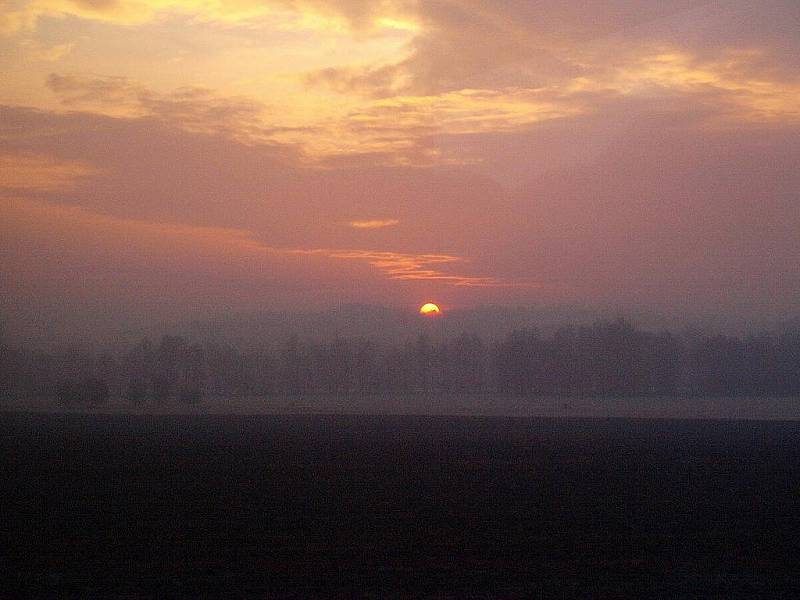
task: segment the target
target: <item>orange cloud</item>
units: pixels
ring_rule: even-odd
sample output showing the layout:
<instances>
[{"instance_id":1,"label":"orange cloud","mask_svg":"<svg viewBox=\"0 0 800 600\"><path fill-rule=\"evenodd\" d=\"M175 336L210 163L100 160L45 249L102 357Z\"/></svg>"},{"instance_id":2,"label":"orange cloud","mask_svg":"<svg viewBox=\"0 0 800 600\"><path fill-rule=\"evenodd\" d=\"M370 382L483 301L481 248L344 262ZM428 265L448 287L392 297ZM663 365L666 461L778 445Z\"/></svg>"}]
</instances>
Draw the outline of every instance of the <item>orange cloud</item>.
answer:
<instances>
[{"instance_id":1,"label":"orange cloud","mask_svg":"<svg viewBox=\"0 0 800 600\"><path fill-rule=\"evenodd\" d=\"M384 220L358 220L349 222L348 225L353 228L358 229L375 229L389 227L397 225L400 221L396 219L386 219Z\"/></svg>"},{"instance_id":2,"label":"orange cloud","mask_svg":"<svg viewBox=\"0 0 800 600\"><path fill-rule=\"evenodd\" d=\"M265 143L293 149L293 157L308 165L327 166L341 158L382 164L419 166L478 163L482 157L457 152L461 146L441 144L436 138L523 132L538 124L563 119L589 118L614 104L658 98L677 111L690 111L702 105L707 120L730 127L744 121L797 122L800 117L800 81L779 78L775 73L760 73L756 67L765 57L756 51L725 51L712 60L669 46L646 45L623 51L605 61L604 49L587 58L580 75L566 73L558 80L536 87L496 82L494 87L466 87L428 94L412 94L405 80L416 78L413 61L362 69L358 67L327 68L310 74L306 71L288 77L300 78L302 94L292 87L280 105L269 105L248 96L220 94L207 88L185 87L162 93L126 77L93 77L51 74L46 83L65 107L130 118L155 117L193 132L222 134L248 144Z\"/></svg>"},{"instance_id":3,"label":"orange cloud","mask_svg":"<svg viewBox=\"0 0 800 600\"><path fill-rule=\"evenodd\" d=\"M764 57L760 51L724 51L717 59L703 60L688 52L675 48L664 48L640 57L629 64L620 66L610 80L601 84L613 88L626 95L649 95L667 90L687 95L702 95L711 92L718 94L719 114L739 120L758 121L770 120L795 121L800 120L800 80L783 81L757 75L756 63Z\"/></svg>"},{"instance_id":4,"label":"orange cloud","mask_svg":"<svg viewBox=\"0 0 800 600\"><path fill-rule=\"evenodd\" d=\"M507 287L515 285L524 285L504 281L491 277L477 277L451 273L431 266L446 265L465 262L462 257L440 254L410 254L387 251L315 249L312 250L288 250L293 253L312 255L322 255L330 258L346 260L364 261L378 269L391 280L406 281L418 281L437 282L460 287Z\"/></svg>"},{"instance_id":5,"label":"orange cloud","mask_svg":"<svg viewBox=\"0 0 800 600\"><path fill-rule=\"evenodd\" d=\"M310 249L273 247L256 240L250 231L239 229L207 227L169 223L158 223L101 214L81 208L28 199L0 199L0 211L6 214L6 227L14 227L15 220L39 224L43 227L57 226L65 231L83 231L82 237L95 247L114 246L119 253L130 254L138 247L145 252L171 257L181 254L217 261L232 258L255 260L266 257L285 258L311 256L339 261L355 261L370 265L390 280L415 282L422 281L462 287L507 287L524 284L502 281L492 277L478 277L445 270L446 266L462 264L465 260L461 257L443 254L415 254L387 251L314 248Z\"/></svg>"},{"instance_id":6,"label":"orange cloud","mask_svg":"<svg viewBox=\"0 0 800 600\"><path fill-rule=\"evenodd\" d=\"M338 117L323 117L310 110L303 114L301 126L290 126L259 102L241 97L222 97L208 89L193 87L180 88L170 93L159 93L124 77L92 77L52 74L47 79L47 84L64 106L91 110L113 116L133 118L155 117L195 132L224 134L246 143L273 143L302 148L305 156L313 161L342 156L372 154L379 157L391 156L390 163L419 165L465 163L460 157L444 156L438 148L422 147L420 141L434 135L476 134L517 130L535 123L578 114L584 109L550 89L464 89L433 96L397 96L370 101Z\"/></svg>"},{"instance_id":7,"label":"orange cloud","mask_svg":"<svg viewBox=\"0 0 800 600\"><path fill-rule=\"evenodd\" d=\"M0 10L0 33L11 33L35 28L40 18L69 16L124 25L139 25L173 14L183 14L202 20L226 23L246 23L266 19L286 29L365 30L385 29L413 30L418 27L412 9L414 2L410 0L227 0L140 0L99 1L93 0L30 0L10 5Z\"/></svg>"},{"instance_id":8,"label":"orange cloud","mask_svg":"<svg viewBox=\"0 0 800 600\"><path fill-rule=\"evenodd\" d=\"M96 173L96 169L84 163L76 161L63 160L36 154L0 154L0 188L37 191L56 191L70 189L79 181Z\"/></svg>"},{"instance_id":9,"label":"orange cloud","mask_svg":"<svg viewBox=\"0 0 800 600\"><path fill-rule=\"evenodd\" d=\"M220 97L208 89L196 87L179 88L170 93L158 93L124 77L88 77L52 74L47 79L47 85L58 97L63 105L72 108L90 109L105 114L122 117L154 117L182 127L189 131L203 133L226 133L238 139L267 139L272 132L263 125L262 117L265 106L256 101L235 97Z\"/></svg>"}]
</instances>

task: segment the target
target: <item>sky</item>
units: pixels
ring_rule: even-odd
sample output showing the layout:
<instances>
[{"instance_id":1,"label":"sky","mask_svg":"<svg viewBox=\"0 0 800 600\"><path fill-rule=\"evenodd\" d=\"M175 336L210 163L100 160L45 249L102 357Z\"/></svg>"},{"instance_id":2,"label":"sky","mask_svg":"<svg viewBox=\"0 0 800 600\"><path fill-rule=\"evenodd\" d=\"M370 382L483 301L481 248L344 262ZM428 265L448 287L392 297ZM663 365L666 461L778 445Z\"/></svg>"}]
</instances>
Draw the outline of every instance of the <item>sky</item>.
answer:
<instances>
[{"instance_id":1,"label":"sky","mask_svg":"<svg viewBox=\"0 0 800 600\"><path fill-rule=\"evenodd\" d=\"M787 1L591 0L582 3L510 0L9 0L0 6L0 314L11 329L31 335L66 323L81 329L126 322L154 322L229 311L314 310L350 302L412 308L433 300L446 310L491 305L564 305L645 308L677 315L725 314L744 322L797 316L800 286L800 2Z\"/></svg>"}]
</instances>

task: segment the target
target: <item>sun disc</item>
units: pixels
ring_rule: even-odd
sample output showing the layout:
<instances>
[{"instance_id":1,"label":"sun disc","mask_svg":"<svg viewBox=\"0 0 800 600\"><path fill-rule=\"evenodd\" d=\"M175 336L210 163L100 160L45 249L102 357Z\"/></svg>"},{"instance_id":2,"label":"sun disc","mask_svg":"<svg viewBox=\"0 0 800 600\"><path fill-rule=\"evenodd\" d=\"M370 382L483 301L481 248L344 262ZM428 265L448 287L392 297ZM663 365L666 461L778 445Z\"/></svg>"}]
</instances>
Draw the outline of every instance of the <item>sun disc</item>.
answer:
<instances>
[{"instance_id":1,"label":"sun disc","mask_svg":"<svg viewBox=\"0 0 800 600\"><path fill-rule=\"evenodd\" d=\"M436 304L432 303L426 303L420 307L419 311L421 315L427 316L440 314L441 312L440 308Z\"/></svg>"}]
</instances>

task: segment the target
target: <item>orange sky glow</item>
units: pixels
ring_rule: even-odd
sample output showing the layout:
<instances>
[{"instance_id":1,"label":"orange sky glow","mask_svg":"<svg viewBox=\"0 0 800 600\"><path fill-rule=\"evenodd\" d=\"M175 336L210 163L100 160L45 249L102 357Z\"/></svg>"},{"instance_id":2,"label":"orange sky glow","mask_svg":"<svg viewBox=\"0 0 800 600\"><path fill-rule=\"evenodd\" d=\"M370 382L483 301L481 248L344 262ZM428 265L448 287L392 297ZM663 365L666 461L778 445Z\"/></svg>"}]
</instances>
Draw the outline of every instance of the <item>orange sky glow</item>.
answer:
<instances>
[{"instance_id":1,"label":"orange sky glow","mask_svg":"<svg viewBox=\"0 0 800 600\"><path fill-rule=\"evenodd\" d=\"M725 312L745 318L790 316L800 300L800 35L800 6L796 1L598 0L590 3L462 0L12 0L0 6L0 279L0 317L37 325L91 308L120 316L139 305L151 316L211 313L218 310L313 309L352 301L414 307L431 295L454 307L490 304L567 304L647 307L688 313Z\"/></svg>"}]
</instances>

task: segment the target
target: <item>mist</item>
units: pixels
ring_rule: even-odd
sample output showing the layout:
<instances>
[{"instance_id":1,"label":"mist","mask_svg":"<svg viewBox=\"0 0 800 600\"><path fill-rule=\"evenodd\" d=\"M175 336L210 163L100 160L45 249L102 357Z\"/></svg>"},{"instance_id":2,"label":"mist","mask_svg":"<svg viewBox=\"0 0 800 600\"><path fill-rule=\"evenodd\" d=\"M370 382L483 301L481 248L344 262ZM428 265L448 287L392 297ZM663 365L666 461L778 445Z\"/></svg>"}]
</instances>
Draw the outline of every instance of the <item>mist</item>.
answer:
<instances>
[{"instance_id":1,"label":"mist","mask_svg":"<svg viewBox=\"0 0 800 600\"><path fill-rule=\"evenodd\" d=\"M446 312L430 316L370 306L354 305L317 313L266 313L230 315L176 324L166 330L132 331L99 345L64 338L49 348L24 345L6 336L2 348L2 406L13 409L144 412L281 413L412 414L532 416L586 416L758 418L793 418L800 415L795 399L800 393L800 328L796 323L738 334L687 326L679 330L648 327L618 317L611 320L574 309L492 308Z\"/></svg>"}]
</instances>

